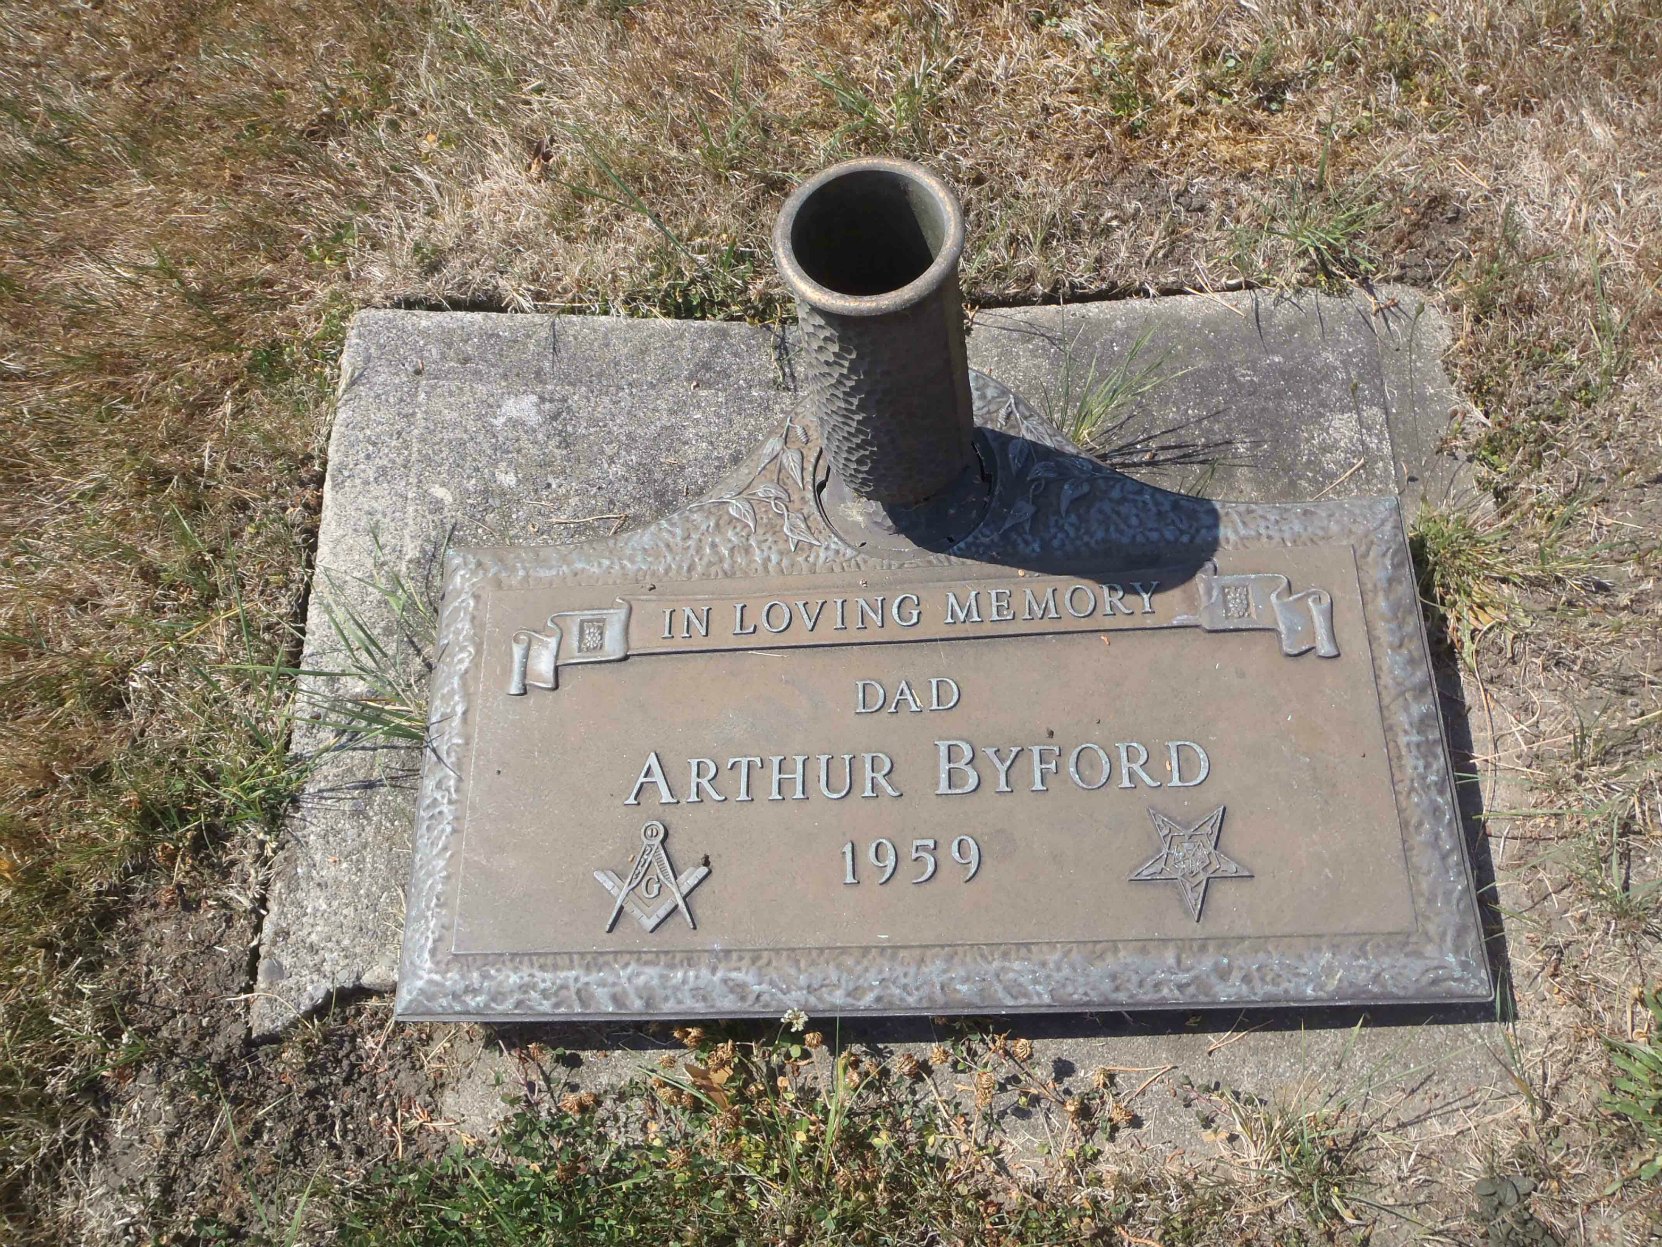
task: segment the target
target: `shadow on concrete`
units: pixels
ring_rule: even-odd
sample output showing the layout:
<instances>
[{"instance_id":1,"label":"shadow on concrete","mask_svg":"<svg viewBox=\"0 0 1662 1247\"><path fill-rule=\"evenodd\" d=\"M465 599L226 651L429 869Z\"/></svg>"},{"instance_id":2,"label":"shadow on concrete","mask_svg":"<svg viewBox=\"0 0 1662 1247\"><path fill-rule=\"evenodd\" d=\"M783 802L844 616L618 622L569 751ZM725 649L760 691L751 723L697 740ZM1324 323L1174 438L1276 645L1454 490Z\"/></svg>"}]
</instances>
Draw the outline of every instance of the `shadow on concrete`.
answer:
<instances>
[{"instance_id":1,"label":"shadow on concrete","mask_svg":"<svg viewBox=\"0 0 1662 1247\"><path fill-rule=\"evenodd\" d=\"M1457 1005L1214 1007L1201 1009L1007 1014L999 1016L810 1018L808 1029L821 1032L829 1044L856 1045L930 1044L965 1035L1007 1034L1030 1039L1082 1040L1197 1035L1223 1037L1253 1033L1403 1029L1443 1025L1479 1024L1496 1021L1496 1008L1492 1002ZM511 1023L483 1025L489 1042L513 1050L533 1044L573 1054L578 1065L584 1052L621 1050L650 1052L683 1047L673 1033L683 1027L700 1026L709 1037L766 1042L788 1031L780 1020L723 1021L700 1018L646 1023Z\"/></svg>"},{"instance_id":2,"label":"shadow on concrete","mask_svg":"<svg viewBox=\"0 0 1662 1247\"><path fill-rule=\"evenodd\" d=\"M1495 999L1489 1007L1492 1020L1510 1020L1516 1015L1510 958L1498 896L1497 878L1486 829L1486 815L1481 772L1471 729L1470 717L1452 643L1442 618L1430 612L1425 621L1430 649L1432 673L1451 762L1462 831L1473 879L1487 958L1496 990Z\"/></svg>"},{"instance_id":3,"label":"shadow on concrete","mask_svg":"<svg viewBox=\"0 0 1662 1247\"><path fill-rule=\"evenodd\" d=\"M1218 553L1222 523L1221 505L1209 499L1177 493L1140 481L1062 443L1044 441L1023 432L980 426L975 431L976 462L931 500L917 505L882 504L854 497L821 467L814 486L822 519L847 543L868 557L908 562L935 553L1042 575L1088 576L1160 569L1167 587L1187 582ZM1025 428L1021 418L1005 415L1015 427Z\"/></svg>"}]
</instances>

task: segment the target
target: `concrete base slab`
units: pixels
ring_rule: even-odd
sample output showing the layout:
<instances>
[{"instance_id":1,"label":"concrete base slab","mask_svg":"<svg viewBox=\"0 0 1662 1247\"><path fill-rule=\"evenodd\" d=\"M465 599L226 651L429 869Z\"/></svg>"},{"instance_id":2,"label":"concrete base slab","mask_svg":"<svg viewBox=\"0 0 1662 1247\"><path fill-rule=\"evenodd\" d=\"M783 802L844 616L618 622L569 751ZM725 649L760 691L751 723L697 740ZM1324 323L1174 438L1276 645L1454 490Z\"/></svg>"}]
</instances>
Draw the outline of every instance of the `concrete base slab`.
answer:
<instances>
[{"instance_id":1,"label":"concrete base slab","mask_svg":"<svg viewBox=\"0 0 1662 1247\"><path fill-rule=\"evenodd\" d=\"M983 1110L998 1125L1006 1161L1039 1165L1068 1129L1062 1102L1100 1088L1103 1077L1133 1119L1117 1138L1129 1157L1142 1150L1162 1160L1183 1152L1196 1161L1218 1156L1217 1134L1233 1127L1224 1092L1249 1093L1267 1116L1306 1117L1357 1130L1370 1138L1378 1165L1411 1164L1417 1151L1502 1112L1519 1097L1507 1071L1503 1029L1477 1015L1404 1010L1365 1012L1348 1010L1072 1015L995 1019L986 1033L1030 1040L1033 1048L1023 1067L989 1052L981 1039L964 1044L965 1024L914 1019L837 1023L835 1019L810 1019L828 1043L813 1055L821 1085L828 1085L837 1049L855 1046L887 1062L906 1052L925 1066L927 1082L890 1079L887 1094L937 1095L973 1115ZM462 1138L489 1138L523 1103L527 1093L557 1101L570 1091L614 1092L635 1078L663 1073L663 1054L674 1056L673 1074L684 1077L681 1062L698 1060L662 1026L541 1025L464 1026L447 1049L439 1114ZM955 1044L1000 1080L985 1109L975 1107L973 1070L928 1063L937 1044ZM1372 1242L1420 1241L1413 1225L1384 1219ZM1050 1096L1022 1095L1036 1083L1049 1084Z\"/></svg>"},{"instance_id":2,"label":"concrete base slab","mask_svg":"<svg viewBox=\"0 0 1662 1247\"><path fill-rule=\"evenodd\" d=\"M1398 494L1411 517L1420 502L1447 502L1460 479L1458 462L1437 452L1453 415L1467 407L1440 366L1451 341L1444 320L1410 290L1386 287L1373 297L1327 298L1306 292L1192 296L1042 308L981 311L973 320L971 364L1011 387L1066 431L1082 410L1104 407L1091 448L1115 466L1161 487L1219 499L1273 501Z\"/></svg>"},{"instance_id":3,"label":"concrete base slab","mask_svg":"<svg viewBox=\"0 0 1662 1247\"><path fill-rule=\"evenodd\" d=\"M385 743L343 746L327 699L384 694L379 684L421 686L424 659L420 612L408 604L431 586L446 544L563 543L642 523L699 497L779 424L795 399L789 337L744 325L581 318L373 311L355 319L345 353L305 652L307 669L332 673L363 665L362 636L384 644L380 679L312 676L296 747L317 763L280 848L265 921L251 1026L269 1034L347 990L389 991L394 984L418 759L414 748ZM1458 483L1459 465L1436 453L1451 411L1461 403L1439 365L1448 337L1441 318L1409 289L1382 289L1372 298L1247 293L980 313L974 320L969 359L1065 426L1081 404L1111 393L1097 436L1116 466L1168 488L1262 501L1386 493L1440 500Z\"/></svg>"},{"instance_id":4,"label":"concrete base slab","mask_svg":"<svg viewBox=\"0 0 1662 1247\"><path fill-rule=\"evenodd\" d=\"M268 1034L313 1011L343 990L391 991L395 983L419 756L416 749L387 740L344 743L341 707L352 699L424 698L431 595L447 544L566 543L652 520L702 495L780 424L793 400L783 339L755 326L595 318L369 311L354 318L344 353L303 661L308 676L293 747L313 760L313 771L286 829L269 893L250 1022L255 1034Z\"/></svg>"}]
</instances>

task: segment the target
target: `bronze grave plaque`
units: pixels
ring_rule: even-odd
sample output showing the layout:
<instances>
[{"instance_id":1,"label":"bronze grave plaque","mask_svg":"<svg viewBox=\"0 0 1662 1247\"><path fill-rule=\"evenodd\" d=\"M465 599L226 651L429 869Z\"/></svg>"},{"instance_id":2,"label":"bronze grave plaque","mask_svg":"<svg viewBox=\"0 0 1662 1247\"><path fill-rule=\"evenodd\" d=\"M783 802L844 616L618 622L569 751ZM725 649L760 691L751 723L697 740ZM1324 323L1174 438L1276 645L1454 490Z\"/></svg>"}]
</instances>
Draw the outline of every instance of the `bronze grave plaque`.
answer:
<instances>
[{"instance_id":1,"label":"bronze grave plaque","mask_svg":"<svg viewBox=\"0 0 1662 1247\"><path fill-rule=\"evenodd\" d=\"M645 529L585 546L457 551L449 557L398 1000L403 1018L770 1017L797 1007L813 1012L933 1013L1487 999L1491 984L1401 519L1392 499L1265 505L1215 503L1146 487L1077 453L996 382L974 375L975 448L992 494L969 534L934 552L851 541L827 499L831 468L811 416L793 422L717 495Z\"/></svg>"}]
</instances>

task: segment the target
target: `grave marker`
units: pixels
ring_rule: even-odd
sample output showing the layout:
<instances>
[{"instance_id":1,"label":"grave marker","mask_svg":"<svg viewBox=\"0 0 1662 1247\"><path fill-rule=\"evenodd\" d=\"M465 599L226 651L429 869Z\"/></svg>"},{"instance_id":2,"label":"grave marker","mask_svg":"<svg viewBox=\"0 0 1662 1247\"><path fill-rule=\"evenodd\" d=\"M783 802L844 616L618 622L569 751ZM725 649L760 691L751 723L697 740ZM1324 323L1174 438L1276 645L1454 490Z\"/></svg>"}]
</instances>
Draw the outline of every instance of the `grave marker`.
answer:
<instances>
[{"instance_id":1,"label":"grave marker","mask_svg":"<svg viewBox=\"0 0 1662 1247\"><path fill-rule=\"evenodd\" d=\"M955 273L963 222L949 190L914 165L868 160L830 170L792 196L774 244L801 305L813 387L806 407L717 494L641 530L581 546L456 550L448 564L397 1007L406 1018L630 1017L854 1012L935 1013L1224 1004L1475 1000L1491 988L1401 519L1394 499L1269 505L1213 503L1144 486L1079 454L1004 386L964 367Z\"/></svg>"}]
</instances>

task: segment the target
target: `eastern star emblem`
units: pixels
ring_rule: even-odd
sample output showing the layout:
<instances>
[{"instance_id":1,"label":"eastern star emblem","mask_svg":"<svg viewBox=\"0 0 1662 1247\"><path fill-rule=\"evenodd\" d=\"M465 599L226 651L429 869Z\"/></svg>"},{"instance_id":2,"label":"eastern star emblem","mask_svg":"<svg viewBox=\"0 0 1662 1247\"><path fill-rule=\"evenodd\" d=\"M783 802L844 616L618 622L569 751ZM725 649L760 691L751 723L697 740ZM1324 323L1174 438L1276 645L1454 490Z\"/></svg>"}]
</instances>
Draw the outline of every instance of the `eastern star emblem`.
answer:
<instances>
[{"instance_id":1,"label":"eastern star emblem","mask_svg":"<svg viewBox=\"0 0 1662 1247\"><path fill-rule=\"evenodd\" d=\"M1161 841L1161 850L1128 877L1132 881L1172 881L1178 884L1189 912L1196 923L1200 920L1208 883L1214 878L1252 878L1252 873L1217 849L1225 807L1221 806L1193 826L1185 827L1152 808L1148 811Z\"/></svg>"},{"instance_id":2,"label":"eastern star emblem","mask_svg":"<svg viewBox=\"0 0 1662 1247\"><path fill-rule=\"evenodd\" d=\"M611 933L625 908L647 932L653 932L674 910L679 909L691 928L697 929L685 899L709 873L709 867L703 863L677 876L664 845L666 830L661 822L649 821L642 827L640 852L633 862L627 881L622 881L610 870L595 870L594 876L616 900L605 930ZM647 906L664 898L654 909Z\"/></svg>"}]
</instances>

